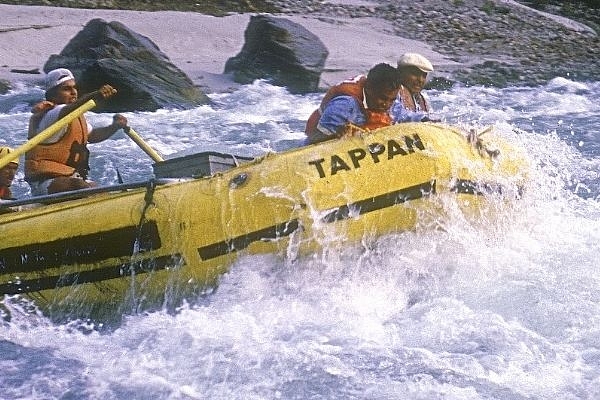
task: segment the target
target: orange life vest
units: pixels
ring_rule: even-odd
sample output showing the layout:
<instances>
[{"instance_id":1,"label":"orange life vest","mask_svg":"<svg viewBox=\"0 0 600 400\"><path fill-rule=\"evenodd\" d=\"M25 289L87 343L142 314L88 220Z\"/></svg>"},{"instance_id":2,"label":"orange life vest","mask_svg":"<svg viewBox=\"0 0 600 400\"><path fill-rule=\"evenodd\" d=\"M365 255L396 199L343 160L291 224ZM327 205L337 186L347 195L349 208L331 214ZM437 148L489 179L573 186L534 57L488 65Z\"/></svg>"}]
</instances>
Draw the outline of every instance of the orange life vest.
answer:
<instances>
[{"instance_id":1,"label":"orange life vest","mask_svg":"<svg viewBox=\"0 0 600 400\"><path fill-rule=\"evenodd\" d=\"M10 188L4 186L0 186L0 199L7 200L11 200L12 198L12 194Z\"/></svg>"},{"instance_id":2,"label":"orange life vest","mask_svg":"<svg viewBox=\"0 0 600 400\"><path fill-rule=\"evenodd\" d=\"M328 89L321 102L319 108L314 111L307 120L305 131L306 135L310 138L314 135L318 133L317 127L323 111L332 99L339 96L350 96L357 100L366 119L366 123L360 127L370 130L391 125L392 121L388 112L376 112L369 110L364 107L364 88L366 80L366 76L360 75L352 79L344 81Z\"/></svg>"},{"instance_id":3,"label":"orange life vest","mask_svg":"<svg viewBox=\"0 0 600 400\"><path fill-rule=\"evenodd\" d=\"M413 95L402 85L399 91L399 95L402 101L402 104L408 109L414 112L419 111L430 112L430 107L427 101L424 96L420 93Z\"/></svg>"},{"instance_id":4,"label":"orange life vest","mask_svg":"<svg viewBox=\"0 0 600 400\"><path fill-rule=\"evenodd\" d=\"M25 162L24 171L26 181L39 181L61 176L70 176L77 171L83 178L87 177L89 152L87 148L88 134L87 121L83 115L69 123L65 133L57 142L48 144L40 143L25 154ZM55 105L42 107L34 108L34 113L30 119L29 126L29 137L34 137L42 117Z\"/></svg>"}]
</instances>

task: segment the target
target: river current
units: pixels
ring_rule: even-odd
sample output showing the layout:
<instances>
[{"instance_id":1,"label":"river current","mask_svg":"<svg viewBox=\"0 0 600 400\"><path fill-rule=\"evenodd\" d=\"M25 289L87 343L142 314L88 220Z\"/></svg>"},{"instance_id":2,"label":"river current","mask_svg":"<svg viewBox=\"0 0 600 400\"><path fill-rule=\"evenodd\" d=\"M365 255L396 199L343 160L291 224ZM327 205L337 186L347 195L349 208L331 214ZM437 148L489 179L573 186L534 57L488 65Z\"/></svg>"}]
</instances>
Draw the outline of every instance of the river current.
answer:
<instances>
[{"instance_id":1,"label":"river current","mask_svg":"<svg viewBox=\"0 0 600 400\"><path fill-rule=\"evenodd\" d=\"M505 399L600 399L600 82L579 83L557 77L545 86L504 88L462 87L429 93L436 112L446 123L479 129L490 126L513 143L526 149L532 166L531 185L507 218L491 224L469 222L457 214L445 222L442 230L397 233L290 262L269 255L241 257L222 278L217 289L192 304L182 304L177 312L155 311L123 316L118 325L107 327L100 322L80 321L58 324L47 319L27 303L14 298L4 300L5 320L0 320L0 399L424 399ZM165 158L209 150L252 156L285 150L302 144L304 122L320 100L321 94L291 95L284 89L259 81L231 93L209 95L214 103L189 110L161 110L150 113L125 113L132 127ZM152 161L127 136L120 132L107 141L92 145L91 178L102 184L145 180L152 175ZM0 145L19 146L26 135L29 104L42 97L42 89L24 86L0 97ZM18 198L30 195L21 171L13 188ZM109 124L112 115L88 113L92 125Z\"/></svg>"}]
</instances>

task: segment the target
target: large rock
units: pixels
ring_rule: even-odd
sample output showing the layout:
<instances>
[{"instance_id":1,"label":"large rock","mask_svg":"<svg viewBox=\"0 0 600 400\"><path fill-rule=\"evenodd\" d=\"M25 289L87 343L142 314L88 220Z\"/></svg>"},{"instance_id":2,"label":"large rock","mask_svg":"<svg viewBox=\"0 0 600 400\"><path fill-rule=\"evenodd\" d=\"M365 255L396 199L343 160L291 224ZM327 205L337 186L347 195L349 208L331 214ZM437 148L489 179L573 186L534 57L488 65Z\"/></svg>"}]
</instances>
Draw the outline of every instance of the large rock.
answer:
<instances>
[{"instance_id":1,"label":"large rock","mask_svg":"<svg viewBox=\"0 0 600 400\"><path fill-rule=\"evenodd\" d=\"M168 57L148 38L135 32L118 22L107 22L101 19L93 19L69 42L59 55L52 55L43 67L46 73L55 68L69 68L75 76L81 94L94 91L104 84L109 84L117 89L117 95L108 101L98 105L96 111L114 112L133 111L152 111L162 108L189 108L210 102L208 98L185 74L169 61Z\"/></svg>"},{"instance_id":2,"label":"large rock","mask_svg":"<svg viewBox=\"0 0 600 400\"><path fill-rule=\"evenodd\" d=\"M245 43L239 54L229 59L226 63L224 72L233 74L234 81L247 85L257 79L267 79L274 85L287 87L290 92L295 93L317 92L321 73L329 52L319 38L302 26L286 19L264 15L252 16L245 32Z\"/></svg>"},{"instance_id":3,"label":"large rock","mask_svg":"<svg viewBox=\"0 0 600 400\"><path fill-rule=\"evenodd\" d=\"M0 95L2 94L6 94L11 88L10 82L6 80L2 79L0 79Z\"/></svg>"}]
</instances>

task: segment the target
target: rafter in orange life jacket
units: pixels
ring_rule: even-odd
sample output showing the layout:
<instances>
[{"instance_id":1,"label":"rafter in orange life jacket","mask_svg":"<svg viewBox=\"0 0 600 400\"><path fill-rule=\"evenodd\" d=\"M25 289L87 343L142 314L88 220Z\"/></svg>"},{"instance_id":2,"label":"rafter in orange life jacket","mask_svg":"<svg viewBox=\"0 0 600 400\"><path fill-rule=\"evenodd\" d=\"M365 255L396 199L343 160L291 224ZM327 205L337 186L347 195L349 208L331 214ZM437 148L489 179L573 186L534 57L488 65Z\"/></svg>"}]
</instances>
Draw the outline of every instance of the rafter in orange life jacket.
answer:
<instances>
[{"instance_id":1,"label":"rafter in orange life jacket","mask_svg":"<svg viewBox=\"0 0 600 400\"><path fill-rule=\"evenodd\" d=\"M402 101L402 104L409 110L414 112L419 111L430 112L430 107L426 99L421 93L411 94L409 90L402 84L398 93Z\"/></svg>"},{"instance_id":2,"label":"rafter in orange life jacket","mask_svg":"<svg viewBox=\"0 0 600 400\"><path fill-rule=\"evenodd\" d=\"M70 176L76 171L85 179L89 169L89 152L87 148L88 134L88 127L86 118L82 115L71 122L63 136L56 143L41 143L25 154L25 180L30 181L38 181L60 176ZM35 136L37 128L43 116L55 106L52 102L45 101L36 105L32 110L33 114L30 119L28 137L31 138Z\"/></svg>"},{"instance_id":3,"label":"rafter in orange life jacket","mask_svg":"<svg viewBox=\"0 0 600 400\"><path fill-rule=\"evenodd\" d=\"M369 130L391 125L392 121L388 112L377 112L366 109L365 100L364 88L367 76L361 75L350 80L344 81L332 87L327 91L322 100L318 109L313 112L307 121L305 132L309 138L318 133L317 127L323 111L332 99L339 96L351 96L358 102L366 119L366 123L360 127Z\"/></svg>"}]
</instances>

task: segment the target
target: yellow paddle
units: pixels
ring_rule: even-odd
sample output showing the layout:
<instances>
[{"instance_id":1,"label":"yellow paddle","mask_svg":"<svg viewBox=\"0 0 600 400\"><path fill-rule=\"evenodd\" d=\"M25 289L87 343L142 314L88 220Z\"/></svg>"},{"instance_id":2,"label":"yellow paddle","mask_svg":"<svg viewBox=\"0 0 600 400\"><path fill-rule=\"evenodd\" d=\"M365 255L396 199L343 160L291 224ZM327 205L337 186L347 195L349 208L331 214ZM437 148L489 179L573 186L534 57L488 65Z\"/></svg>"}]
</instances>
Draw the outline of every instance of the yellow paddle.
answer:
<instances>
[{"instance_id":1,"label":"yellow paddle","mask_svg":"<svg viewBox=\"0 0 600 400\"><path fill-rule=\"evenodd\" d=\"M96 103L92 98L68 114L51 125L6 156L0 158L0 168L2 168L43 141L55 135L64 127L84 113L96 106ZM123 129L127 135L145 152L156 162L163 161L163 158L155 151L129 126Z\"/></svg>"},{"instance_id":2,"label":"yellow paddle","mask_svg":"<svg viewBox=\"0 0 600 400\"><path fill-rule=\"evenodd\" d=\"M6 156L0 158L0 168L2 168L43 141L55 135L64 127L84 113L96 106L96 102L94 100L90 99L82 105L54 123L13 151Z\"/></svg>"},{"instance_id":3,"label":"yellow paddle","mask_svg":"<svg viewBox=\"0 0 600 400\"><path fill-rule=\"evenodd\" d=\"M124 132L148 155L152 158L153 161L158 162L164 161L162 157L145 142L138 133L134 131L132 127L126 126L128 127L123 128Z\"/></svg>"}]
</instances>

